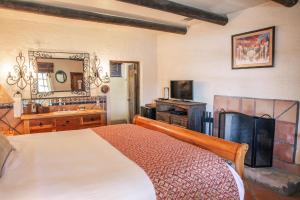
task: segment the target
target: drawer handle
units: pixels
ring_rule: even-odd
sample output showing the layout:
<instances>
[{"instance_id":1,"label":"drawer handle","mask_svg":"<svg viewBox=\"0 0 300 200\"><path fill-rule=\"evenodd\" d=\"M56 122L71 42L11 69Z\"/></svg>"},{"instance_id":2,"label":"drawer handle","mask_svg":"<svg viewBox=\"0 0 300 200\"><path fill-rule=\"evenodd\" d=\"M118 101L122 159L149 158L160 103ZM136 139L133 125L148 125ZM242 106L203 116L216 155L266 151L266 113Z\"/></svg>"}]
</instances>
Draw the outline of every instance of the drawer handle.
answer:
<instances>
[{"instance_id":1,"label":"drawer handle","mask_svg":"<svg viewBox=\"0 0 300 200\"><path fill-rule=\"evenodd\" d=\"M67 119L66 123L70 123L69 119L68 121Z\"/></svg>"},{"instance_id":2,"label":"drawer handle","mask_svg":"<svg viewBox=\"0 0 300 200\"><path fill-rule=\"evenodd\" d=\"M41 122L40 121L39 126L43 126L43 123Z\"/></svg>"}]
</instances>

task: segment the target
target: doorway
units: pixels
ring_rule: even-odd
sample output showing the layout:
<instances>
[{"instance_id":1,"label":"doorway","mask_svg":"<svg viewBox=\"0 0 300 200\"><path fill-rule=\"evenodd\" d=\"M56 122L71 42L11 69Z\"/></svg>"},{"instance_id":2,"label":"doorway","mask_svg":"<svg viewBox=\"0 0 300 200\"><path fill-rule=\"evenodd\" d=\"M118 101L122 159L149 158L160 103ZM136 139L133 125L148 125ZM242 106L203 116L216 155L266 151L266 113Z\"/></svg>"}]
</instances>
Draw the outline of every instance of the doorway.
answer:
<instances>
[{"instance_id":1,"label":"doorway","mask_svg":"<svg viewBox=\"0 0 300 200\"><path fill-rule=\"evenodd\" d=\"M133 61L110 61L111 93L110 92L111 110L111 124L127 123L131 123L135 115L139 114L140 100L139 95L140 97L140 68L139 62Z\"/></svg>"}]
</instances>

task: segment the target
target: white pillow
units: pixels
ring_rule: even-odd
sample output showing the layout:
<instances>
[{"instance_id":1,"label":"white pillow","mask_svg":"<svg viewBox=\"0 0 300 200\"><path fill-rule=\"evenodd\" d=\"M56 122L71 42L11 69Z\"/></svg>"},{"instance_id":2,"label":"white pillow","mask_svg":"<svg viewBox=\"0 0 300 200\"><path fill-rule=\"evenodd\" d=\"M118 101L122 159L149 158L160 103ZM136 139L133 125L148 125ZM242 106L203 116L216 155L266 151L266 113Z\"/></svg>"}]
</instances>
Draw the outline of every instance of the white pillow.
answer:
<instances>
[{"instance_id":1,"label":"white pillow","mask_svg":"<svg viewBox=\"0 0 300 200\"><path fill-rule=\"evenodd\" d=\"M0 179L3 174L3 168L6 161L9 155L13 150L13 147L4 135L0 133Z\"/></svg>"}]
</instances>

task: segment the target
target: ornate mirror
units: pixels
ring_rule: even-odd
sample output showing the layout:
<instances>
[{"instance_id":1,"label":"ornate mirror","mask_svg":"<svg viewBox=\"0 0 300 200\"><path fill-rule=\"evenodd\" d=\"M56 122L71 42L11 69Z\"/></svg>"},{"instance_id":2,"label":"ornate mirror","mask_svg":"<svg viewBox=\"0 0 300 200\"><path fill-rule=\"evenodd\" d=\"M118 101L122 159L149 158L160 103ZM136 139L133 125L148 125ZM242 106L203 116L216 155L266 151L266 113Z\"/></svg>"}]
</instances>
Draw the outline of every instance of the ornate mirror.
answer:
<instances>
[{"instance_id":1,"label":"ornate mirror","mask_svg":"<svg viewBox=\"0 0 300 200\"><path fill-rule=\"evenodd\" d=\"M30 64L33 68L36 75L34 83L31 89L31 94L32 98L40 98L52 96L72 96L76 95L83 96L90 96L90 85L88 80L89 74L89 53L77 53L55 52L33 51L29 51Z\"/></svg>"}]
</instances>

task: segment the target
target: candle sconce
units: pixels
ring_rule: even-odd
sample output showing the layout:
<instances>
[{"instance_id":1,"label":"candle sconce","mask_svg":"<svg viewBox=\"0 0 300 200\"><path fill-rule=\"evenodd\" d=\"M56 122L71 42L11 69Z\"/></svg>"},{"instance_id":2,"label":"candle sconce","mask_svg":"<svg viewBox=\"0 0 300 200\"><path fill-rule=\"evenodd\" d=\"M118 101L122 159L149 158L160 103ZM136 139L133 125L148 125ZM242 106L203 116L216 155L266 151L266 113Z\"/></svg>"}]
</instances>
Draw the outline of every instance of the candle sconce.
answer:
<instances>
[{"instance_id":1,"label":"candle sconce","mask_svg":"<svg viewBox=\"0 0 300 200\"><path fill-rule=\"evenodd\" d=\"M22 52L20 52L16 59L17 64L13 66L14 70L14 74L13 76L11 72L9 72L6 80L7 84L11 86L16 85L20 90L24 90L28 85L32 85L34 81L34 76L33 78L32 72L28 72L28 68L25 64L25 58L22 54Z\"/></svg>"},{"instance_id":2,"label":"candle sconce","mask_svg":"<svg viewBox=\"0 0 300 200\"><path fill-rule=\"evenodd\" d=\"M110 82L110 76L109 78L107 71L105 75L103 75L103 69L100 65L100 58L99 60L97 56L95 56L91 67L91 75L89 76L90 84L92 84L96 86L96 87L100 87L103 83L105 84Z\"/></svg>"}]
</instances>

